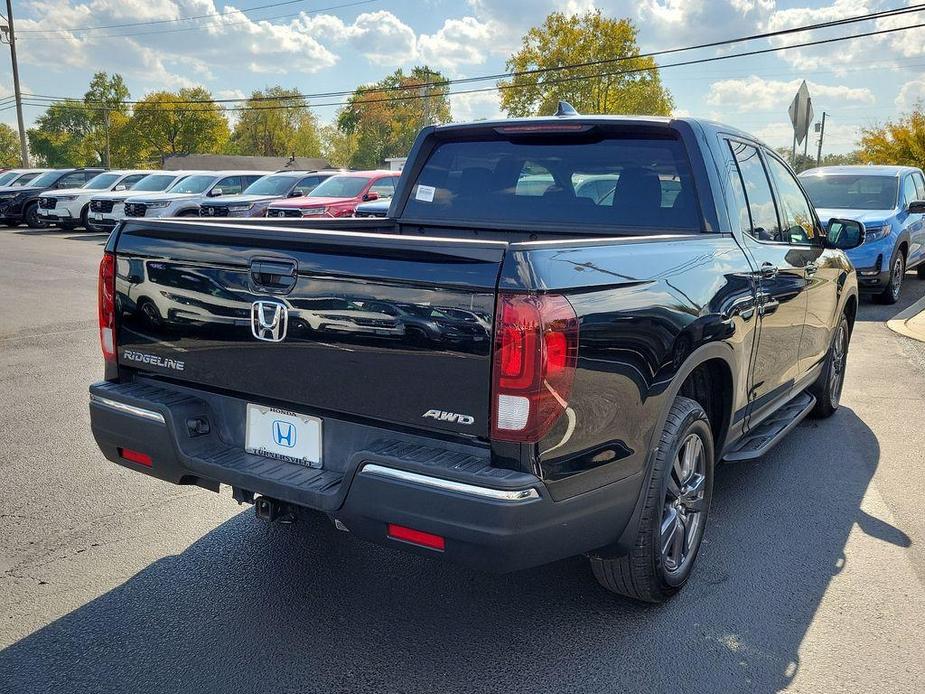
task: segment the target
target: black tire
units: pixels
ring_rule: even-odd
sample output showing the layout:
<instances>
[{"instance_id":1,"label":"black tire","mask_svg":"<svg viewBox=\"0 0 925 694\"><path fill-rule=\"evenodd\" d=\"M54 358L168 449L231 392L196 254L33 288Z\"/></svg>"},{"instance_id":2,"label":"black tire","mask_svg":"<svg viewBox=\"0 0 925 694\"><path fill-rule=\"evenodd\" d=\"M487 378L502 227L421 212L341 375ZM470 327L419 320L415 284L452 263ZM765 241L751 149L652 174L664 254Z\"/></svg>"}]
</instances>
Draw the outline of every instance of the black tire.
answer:
<instances>
[{"instance_id":1,"label":"black tire","mask_svg":"<svg viewBox=\"0 0 925 694\"><path fill-rule=\"evenodd\" d=\"M850 342L850 325L846 316L842 315L833 335L832 343L828 352L822 371L814 384L809 388L809 392L816 398L816 403L810 414L813 418L828 418L838 409L844 380L848 349Z\"/></svg>"},{"instance_id":2,"label":"black tire","mask_svg":"<svg viewBox=\"0 0 925 694\"><path fill-rule=\"evenodd\" d=\"M902 284L905 271L905 255L899 251L891 261L889 282L881 293L875 296L879 303L890 305L897 303L901 295Z\"/></svg>"},{"instance_id":3,"label":"black tire","mask_svg":"<svg viewBox=\"0 0 925 694\"><path fill-rule=\"evenodd\" d=\"M86 231L90 231L88 223L89 203L82 208L80 215L80 226Z\"/></svg>"},{"instance_id":4,"label":"black tire","mask_svg":"<svg viewBox=\"0 0 925 694\"><path fill-rule=\"evenodd\" d=\"M78 225L72 222L67 222L61 221L56 225L61 229L69 232L75 230Z\"/></svg>"},{"instance_id":5,"label":"black tire","mask_svg":"<svg viewBox=\"0 0 925 694\"><path fill-rule=\"evenodd\" d=\"M29 228L36 229L48 228L48 224L40 219L38 213L38 202L31 202L25 208L23 214L23 219Z\"/></svg>"},{"instance_id":6,"label":"black tire","mask_svg":"<svg viewBox=\"0 0 925 694\"><path fill-rule=\"evenodd\" d=\"M199 210L185 210L176 215L179 217L199 217Z\"/></svg>"},{"instance_id":7,"label":"black tire","mask_svg":"<svg viewBox=\"0 0 925 694\"><path fill-rule=\"evenodd\" d=\"M654 603L662 603L683 588L689 577L698 553L707 519L712 493L714 462L714 441L708 418L700 403L680 395L673 403L663 430L650 480L643 492L645 496L637 537L630 553L614 559L591 555L591 565L596 580L608 590L637 600ZM685 463L689 445L698 457L689 467Z\"/></svg>"},{"instance_id":8,"label":"black tire","mask_svg":"<svg viewBox=\"0 0 925 694\"><path fill-rule=\"evenodd\" d=\"M925 280L925 261L924 263L919 264L916 269L918 278Z\"/></svg>"}]
</instances>

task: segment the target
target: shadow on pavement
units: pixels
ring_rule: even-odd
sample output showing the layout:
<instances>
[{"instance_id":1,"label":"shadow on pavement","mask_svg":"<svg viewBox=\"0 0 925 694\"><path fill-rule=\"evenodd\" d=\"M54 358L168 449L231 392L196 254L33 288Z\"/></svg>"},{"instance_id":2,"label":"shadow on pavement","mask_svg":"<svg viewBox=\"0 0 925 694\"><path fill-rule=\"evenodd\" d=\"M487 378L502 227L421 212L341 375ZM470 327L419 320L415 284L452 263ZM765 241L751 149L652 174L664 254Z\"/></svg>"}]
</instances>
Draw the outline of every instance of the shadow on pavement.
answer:
<instances>
[{"instance_id":1,"label":"shadow on pavement","mask_svg":"<svg viewBox=\"0 0 925 694\"><path fill-rule=\"evenodd\" d=\"M900 299L896 304L890 305L881 304L871 295L862 294L857 317L857 321L876 322L885 322L890 320L907 308L925 296L925 281L918 279L916 272L912 270L905 275Z\"/></svg>"},{"instance_id":2,"label":"shadow on pavement","mask_svg":"<svg viewBox=\"0 0 925 694\"><path fill-rule=\"evenodd\" d=\"M584 560L577 558L506 576L487 575L370 545L335 531L324 517L291 526L266 526L245 512L221 525L179 555L160 560L121 585L0 652L0 680L9 692L388 692L739 691L768 692L785 686L799 669L799 646L831 579L846 566L843 549L853 525L886 542L908 547L909 539L901 531L860 511L859 505L879 460L879 444L870 429L848 408L826 421L802 423L778 448L758 463L724 466L718 473L712 515L699 563L688 589L665 607L638 605L607 594L596 585Z\"/></svg>"}]
</instances>

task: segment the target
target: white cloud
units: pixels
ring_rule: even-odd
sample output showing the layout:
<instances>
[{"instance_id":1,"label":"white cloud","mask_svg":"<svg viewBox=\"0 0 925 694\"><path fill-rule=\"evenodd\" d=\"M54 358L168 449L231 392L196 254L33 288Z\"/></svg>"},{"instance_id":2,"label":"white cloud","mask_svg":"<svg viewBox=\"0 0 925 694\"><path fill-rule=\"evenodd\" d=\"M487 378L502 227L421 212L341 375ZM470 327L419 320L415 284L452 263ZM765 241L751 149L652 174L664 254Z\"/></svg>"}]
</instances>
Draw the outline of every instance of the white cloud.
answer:
<instances>
[{"instance_id":1,"label":"white cloud","mask_svg":"<svg viewBox=\"0 0 925 694\"><path fill-rule=\"evenodd\" d=\"M907 82L902 86L895 100L895 104L899 110L904 111L910 110L920 102L925 101L925 79L920 79Z\"/></svg>"},{"instance_id":2,"label":"white cloud","mask_svg":"<svg viewBox=\"0 0 925 694\"><path fill-rule=\"evenodd\" d=\"M491 91L452 95L450 99L451 110L455 122L463 122L484 119L490 119L499 118L503 115L500 108L500 94L495 90Z\"/></svg>"},{"instance_id":3,"label":"white cloud","mask_svg":"<svg viewBox=\"0 0 925 694\"><path fill-rule=\"evenodd\" d=\"M677 25L689 22L692 16L702 14L705 4L703 0L642 0L638 7L638 12L641 18L667 24Z\"/></svg>"},{"instance_id":4,"label":"white cloud","mask_svg":"<svg viewBox=\"0 0 925 694\"><path fill-rule=\"evenodd\" d=\"M765 110L777 108L786 109L799 88L802 80L796 79L788 81L767 80L755 75L746 78L721 80L712 84L706 98L706 103L715 106L732 108L739 112ZM852 102L862 104L871 104L875 102L874 94L868 88L857 88L840 85L826 85L813 82L806 82L813 100L828 99L840 102Z\"/></svg>"},{"instance_id":5,"label":"white cloud","mask_svg":"<svg viewBox=\"0 0 925 694\"><path fill-rule=\"evenodd\" d=\"M856 125L837 123L827 120L822 153L843 152L854 149L858 141L860 128ZM788 147L792 146L793 129L789 121L778 121L753 130L754 135L773 147ZM808 135L809 141L806 151L815 155L818 144L818 135L811 131ZM803 152L804 145L798 145L798 151Z\"/></svg>"},{"instance_id":6,"label":"white cloud","mask_svg":"<svg viewBox=\"0 0 925 694\"><path fill-rule=\"evenodd\" d=\"M440 30L433 34L422 34L418 39L418 50L421 57L428 64L439 67L453 69L462 64L480 64L485 62L489 52L501 33L500 28L495 22L481 22L472 16L446 20Z\"/></svg>"}]
</instances>

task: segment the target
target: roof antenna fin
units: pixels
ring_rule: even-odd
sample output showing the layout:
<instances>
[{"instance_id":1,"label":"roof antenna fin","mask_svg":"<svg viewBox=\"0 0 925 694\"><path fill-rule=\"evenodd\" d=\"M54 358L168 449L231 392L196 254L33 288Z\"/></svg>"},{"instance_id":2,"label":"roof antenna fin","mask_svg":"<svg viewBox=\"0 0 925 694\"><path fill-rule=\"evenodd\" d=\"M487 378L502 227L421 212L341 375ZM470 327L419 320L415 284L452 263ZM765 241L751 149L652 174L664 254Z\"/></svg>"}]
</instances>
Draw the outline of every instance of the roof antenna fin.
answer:
<instances>
[{"instance_id":1,"label":"roof antenna fin","mask_svg":"<svg viewBox=\"0 0 925 694\"><path fill-rule=\"evenodd\" d=\"M556 112L554 115L559 117L570 116L578 116L579 114L571 104L563 100L559 100Z\"/></svg>"}]
</instances>

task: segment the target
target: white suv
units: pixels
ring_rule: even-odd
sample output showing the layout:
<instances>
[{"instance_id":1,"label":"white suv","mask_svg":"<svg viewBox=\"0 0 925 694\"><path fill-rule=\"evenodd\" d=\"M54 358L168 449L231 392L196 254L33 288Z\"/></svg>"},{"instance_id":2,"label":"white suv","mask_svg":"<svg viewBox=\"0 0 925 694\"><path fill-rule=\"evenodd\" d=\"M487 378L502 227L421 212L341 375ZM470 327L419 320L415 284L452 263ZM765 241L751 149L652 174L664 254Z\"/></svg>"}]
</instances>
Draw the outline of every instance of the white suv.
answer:
<instances>
[{"instance_id":1,"label":"white suv","mask_svg":"<svg viewBox=\"0 0 925 694\"><path fill-rule=\"evenodd\" d=\"M90 199L103 191L120 191L128 189L151 172L143 170L118 170L102 172L87 182L85 186L78 188L68 188L45 192L39 197L37 210L39 220L53 224L65 230L71 230L79 226L86 228Z\"/></svg>"},{"instance_id":2,"label":"white suv","mask_svg":"<svg viewBox=\"0 0 925 694\"><path fill-rule=\"evenodd\" d=\"M124 213L126 218L138 217L157 218L169 217L198 216L200 203L212 198L224 195L238 195L253 182L266 175L267 171L215 171L189 175L166 192L136 195L126 199Z\"/></svg>"},{"instance_id":3,"label":"white suv","mask_svg":"<svg viewBox=\"0 0 925 694\"><path fill-rule=\"evenodd\" d=\"M210 174L205 171L151 171L128 190L96 194L91 198L87 222L89 231L110 231L124 216L124 206L126 199L149 193L154 193L167 191L182 180L192 175L203 174Z\"/></svg>"}]
</instances>

